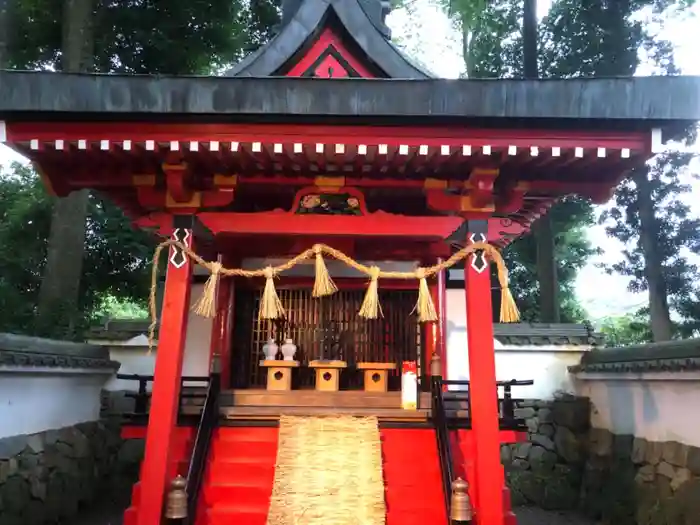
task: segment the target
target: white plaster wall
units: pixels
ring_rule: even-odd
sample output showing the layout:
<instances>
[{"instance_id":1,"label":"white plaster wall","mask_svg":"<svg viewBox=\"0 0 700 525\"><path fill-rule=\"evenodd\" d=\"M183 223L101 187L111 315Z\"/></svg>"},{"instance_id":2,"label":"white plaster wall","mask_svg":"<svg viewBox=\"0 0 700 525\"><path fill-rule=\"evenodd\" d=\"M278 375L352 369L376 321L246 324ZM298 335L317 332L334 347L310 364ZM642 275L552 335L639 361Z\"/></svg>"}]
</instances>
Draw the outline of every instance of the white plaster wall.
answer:
<instances>
[{"instance_id":1,"label":"white plaster wall","mask_svg":"<svg viewBox=\"0 0 700 525\"><path fill-rule=\"evenodd\" d=\"M211 338L211 334L214 320L195 314L192 309L199 299L204 288L204 284L193 284L191 294L186 338L182 374L184 376L209 376L209 362ZM201 382L193 384L201 386Z\"/></svg>"},{"instance_id":2,"label":"white plaster wall","mask_svg":"<svg viewBox=\"0 0 700 525\"><path fill-rule=\"evenodd\" d=\"M190 305L182 371L182 376L209 376L209 361L211 334L213 323L213 319L200 316L193 312L192 308L198 300L203 289L204 284L193 284L191 292ZM103 341L92 341L92 343L109 346L110 358L121 363L119 374L154 375L156 350L149 355L147 334L142 334L125 342ZM135 390L139 387L137 382L112 378L104 388L112 391L129 390ZM185 382L185 385L201 386L201 383ZM148 383L149 392L153 383Z\"/></svg>"},{"instance_id":3,"label":"white plaster wall","mask_svg":"<svg viewBox=\"0 0 700 525\"><path fill-rule=\"evenodd\" d=\"M677 372L672 373L620 374L578 374L575 378L576 393L591 399L592 404L591 423L593 427L605 429L620 435L632 435L654 441L675 441L694 446L700 447L700 372Z\"/></svg>"},{"instance_id":4,"label":"white plaster wall","mask_svg":"<svg viewBox=\"0 0 700 525\"><path fill-rule=\"evenodd\" d=\"M98 420L100 411L100 392L106 382L111 375L111 370L104 371L27 367L0 368L0 438L24 434L30 434L73 425L78 423Z\"/></svg>"},{"instance_id":5,"label":"white plaster wall","mask_svg":"<svg viewBox=\"0 0 700 525\"><path fill-rule=\"evenodd\" d=\"M505 347L494 341L497 380L534 380L534 385L514 388L513 395L520 398L551 399L556 392L574 392L573 382L568 372L568 367L579 363L583 352L580 348L548 347ZM446 308L447 316L447 347L448 379L461 380L469 379L469 369L466 318L466 302L464 289L447 290Z\"/></svg>"}]
</instances>

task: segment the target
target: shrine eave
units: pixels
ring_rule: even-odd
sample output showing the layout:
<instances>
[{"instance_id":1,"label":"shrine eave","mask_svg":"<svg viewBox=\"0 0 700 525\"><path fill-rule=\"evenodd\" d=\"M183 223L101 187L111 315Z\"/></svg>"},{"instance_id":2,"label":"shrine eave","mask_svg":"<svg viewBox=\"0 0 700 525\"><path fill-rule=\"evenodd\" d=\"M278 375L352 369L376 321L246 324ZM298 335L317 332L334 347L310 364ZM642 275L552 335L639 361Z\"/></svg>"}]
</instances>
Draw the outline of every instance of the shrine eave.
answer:
<instances>
[{"instance_id":1,"label":"shrine eave","mask_svg":"<svg viewBox=\"0 0 700 525\"><path fill-rule=\"evenodd\" d=\"M195 119L199 122L262 120L274 122L310 120L322 121L331 116L344 122L371 123L398 121L427 124L451 122L464 124L477 121L482 125L523 126L537 122L539 127L647 130L658 127L673 133L700 119L700 77L650 77L552 80L440 80L274 78L235 77L174 77L71 74L48 72L0 71L0 118L8 121L27 120L100 120L179 121Z\"/></svg>"}]
</instances>

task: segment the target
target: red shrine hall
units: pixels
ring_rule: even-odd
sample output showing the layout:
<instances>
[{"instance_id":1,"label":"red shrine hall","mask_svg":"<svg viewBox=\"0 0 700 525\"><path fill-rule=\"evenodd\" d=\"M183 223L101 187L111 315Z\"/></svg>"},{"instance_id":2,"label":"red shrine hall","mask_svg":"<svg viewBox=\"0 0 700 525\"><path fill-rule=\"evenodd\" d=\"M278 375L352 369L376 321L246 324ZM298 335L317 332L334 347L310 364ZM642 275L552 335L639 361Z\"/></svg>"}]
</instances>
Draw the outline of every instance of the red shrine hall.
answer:
<instances>
[{"instance_id":1,"label":"red shrine hall","mask_svg":"<svg viewBox=\"0 0 700 525\"><path fill-rule=\"evenodd\" d=\"M523 439L523 421L517 418L517 382L496 382L493 332L503 306L495 269L499 250L470 252L453 267L464 269L469 381L457 381L446 354L445 267L423 278L417 269L434 267L475 242L501 249L520 236L559 199L574 194L603 204L625 174L641 165L692 120L681 100L698 89L698 79L677 77L519 81L440 80L412 62L392 43L385 21L389 3L376 0L300 0L283 2L283 20L275 37L220 78L183 78L0 71L0 140L33 161L48 191L60 198L85 187L109 197L140 227L181 244L166 247L154 377L143 378L135 416L124 428L124 436L146 438L145 458L125 524L154 525L178 519L197 524L321 523L297 519L282 470L282 447L313 447L310 441L288 439L302 419L357 421L358 450L361 426L370 421L382 452L378 517L361 523L442 523L515 524L500 460L500 444ZM205 343L195 344L205 377L183 377L186 341L195 324L192 298L209 289L214 319ZM326 270L337 292L317 295L314 287ZM203 286L214 267L240 270L235 276L223 273ZM422 317L428 295L435 314L419 323L415 307ZM274 270L307 250L311 255L282 271ZM341 252L360 267L339 260L319 244ZM181 249L183 245L210 264L199 266ZM297 481L305 478L297 463ZM303 480L293 490L305 491Z\"/></svg>"}]
</instances>

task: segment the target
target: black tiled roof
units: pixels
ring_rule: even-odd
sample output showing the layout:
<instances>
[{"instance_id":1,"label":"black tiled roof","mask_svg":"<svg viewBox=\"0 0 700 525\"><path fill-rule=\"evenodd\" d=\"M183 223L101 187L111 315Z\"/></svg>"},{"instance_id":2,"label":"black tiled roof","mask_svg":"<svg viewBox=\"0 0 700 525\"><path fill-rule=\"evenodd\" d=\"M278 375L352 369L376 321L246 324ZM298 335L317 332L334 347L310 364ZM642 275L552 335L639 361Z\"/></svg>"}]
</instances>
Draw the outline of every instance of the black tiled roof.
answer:
<instances>
[{"instance_id":1,"label":"black tiled roof","mask_svg":"<svg viewBox=\"0 0 700 525\"><path fill-rule=\"evenodd\" d=\"M575 346L591 345L596 346L602 344L602 336L595 333L590 325L580 324L573 324L521 323L499 324L494 324L494 337L502 344L516 346L543 346L547 345L560 346L568 345Z\"/></svg>"},{"instance_id":2,"label":"black tiled roof","mask_svg":"<svg viewBox=\"0 0 700 525\"><path fill-rule=\"evenodd\" d=\"M686 340L644 344L621 347L596 349L584 355L579 365L569 367L569 371L573 373L585 372L590 373L629 373L687 371L700 370L700 338Z\"/></svg>"},{"instance_id":3,"label":"black tiled roof","mask_svg":"<svg viewBox=\"0 0 700 525\"><path fill-rule=\"evenodd\" d=\"M118 362L110 360L108 349L102 346L58 341L12 334L0 333L0 366L75 368L108 369L117 370L120 366Z\"/></svg>"}]
</instances>

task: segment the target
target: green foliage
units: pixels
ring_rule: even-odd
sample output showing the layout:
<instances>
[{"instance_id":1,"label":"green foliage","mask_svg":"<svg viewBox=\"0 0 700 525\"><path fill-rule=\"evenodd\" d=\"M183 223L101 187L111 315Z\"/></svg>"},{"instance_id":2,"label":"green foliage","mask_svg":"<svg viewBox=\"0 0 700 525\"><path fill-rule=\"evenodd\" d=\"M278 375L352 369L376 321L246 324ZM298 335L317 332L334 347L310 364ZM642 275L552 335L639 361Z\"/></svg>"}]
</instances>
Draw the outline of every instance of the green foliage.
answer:
<instances>
[{"instance_id":1,"label":"green foliage","mask_svg":"<svg viewBox=\"0 0 700 525\"><path fill-rule=\"evenodd\" d=\"M95 16L95 66L97 71L104 72L183 75L188 74L208 74L231 65L270 38L272 28L279 20L279 0L192 0L180 2L161 0L121 0L115 1L97 0ZM12 15L13 23L10 38L10 59L15 68L40 69L55 66L60 63L62 8L63 2L59 0L18 0Z\"/></svg>"},{"instance_id":2,"label":"green foliage","mask_svg":"<svg viewBox=\"0 0 700 525\"><path fill-rule=\"evenodd\" d=\"M161 0L95 0L95 71L134 74L208 74L225 69L267 41L279 19L279 0L242 0L173 2ZM39 289L46 260L47 240L51 218L52 200L46 195L36 174L29 167L16 165L0 174L0 241L4 249L0 259L0 303L3 313L0 329L33 334ZM96 317L112 313L131 316L139 313L147 296L149 281L148 269L155 241L145 233L134 230L118 208L98 194L91 194L86 229L84 268L81 284L80 303L83 324ZM12 4L8 53L10 66L21 69L60 68L64 2L57 0L18 0Z\"/></svg>"},{"instance_id":3,"label":"green foliage","mask_svg":"<svg viewBox=\"0 0 700 525\"><path fill-rule=\"evenodd\" d=\"M597 328L605 337L606 346L614 347L635 344L647 343L652 341L652 336L649 323L648 316L641 313L602 318Z\"/></svg>"},{"instance_id":4,"label":"green foliage","mask_svg":"<svg viewBox=\"0 0 700 525\"><path fill-rule=\"evenodd\" d=\"M0 331L9 331L33 334L36 305L46 257L47 241L51 218L52 200L44 191L41 180L30 167L14 163L10 169L0 171L0 229L0 245L4 246L0 254L0 308L4 315L0 317ZM134 302L142 308L149 288L150 260L155 243L147 233L133 229L130 222L115 205L93 194L89 206L84 271L81 287L81 310L84 314L83 323L87 323L97 308L127 300Z\"/></svg>"}]
</instances>

